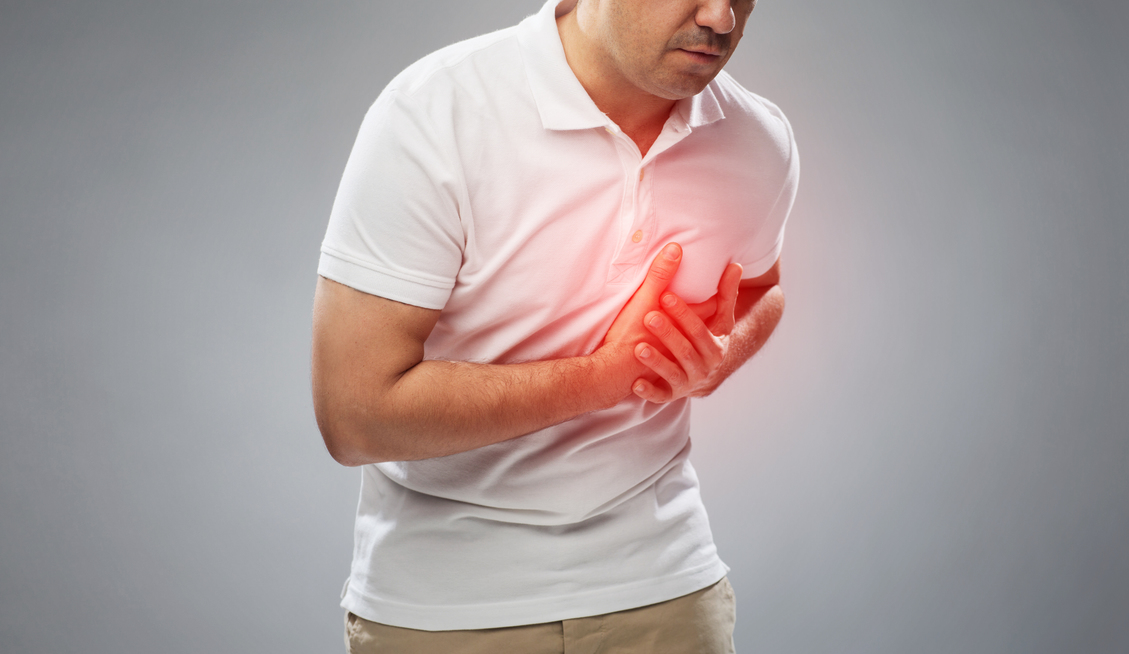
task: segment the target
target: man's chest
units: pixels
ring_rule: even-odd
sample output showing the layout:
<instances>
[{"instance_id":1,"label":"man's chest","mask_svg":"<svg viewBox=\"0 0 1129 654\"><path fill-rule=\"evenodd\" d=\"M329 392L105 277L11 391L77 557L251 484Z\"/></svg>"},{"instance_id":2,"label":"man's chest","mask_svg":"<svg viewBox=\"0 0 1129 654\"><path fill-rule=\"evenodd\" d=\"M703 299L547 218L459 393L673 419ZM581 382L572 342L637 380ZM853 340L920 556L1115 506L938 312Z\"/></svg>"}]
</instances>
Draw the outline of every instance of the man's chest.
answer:
<instances>
[{"instance_id":1,"label":"man's chest","mask_svg":"<svg viewBox=\"0 0 1129 654\"><path fill-rule=\"evenodd\" d=\"M445 331L470 349L509 359L580 354L597 346L607 326L640 283L651 260L669 242L678 242L684 249L683 265L671 288L691 303L712 297L723 268L732 261L741 262L758 239L758 211L768 193L746 167L732 165L732 158L709 152L709 143L680 142L645 160L610 133L599 130L551 133L555 144L503 153L486 149L475 153L473 166L466 165L466 200L462 208L465 242L463 261L442 324L436 328L441 341Z\"/></svg>"}]
</instances>

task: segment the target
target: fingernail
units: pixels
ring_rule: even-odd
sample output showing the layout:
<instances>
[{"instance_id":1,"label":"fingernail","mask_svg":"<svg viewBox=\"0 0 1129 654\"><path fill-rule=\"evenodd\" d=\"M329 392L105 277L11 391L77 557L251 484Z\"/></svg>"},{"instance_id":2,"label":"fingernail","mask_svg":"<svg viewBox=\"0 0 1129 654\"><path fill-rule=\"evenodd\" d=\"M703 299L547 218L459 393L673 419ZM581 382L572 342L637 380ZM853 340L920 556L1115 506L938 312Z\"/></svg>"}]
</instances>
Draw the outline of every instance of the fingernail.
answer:
<instances>
[{"instance_id":1,"label":"fingernail","mask_svg":"<svg viewBox=\"0 0 1129 654\"><path fill-rule=\"evenodd\" d=\"M656 315L651 317L648 322L649 322L650 326L657 328L662 325L662 318Z\"/></svg>"},{"instance_id":2,"label":"fingernail","mask_svg":"<svg viewBox=\"0 0 1129 654\"><path fill-rule=\"evenodd\" d=\"M676 304L676 299L674 295L670 294L663 295L662 301L663 305L668 307L672 307Z\"/></svg>"},{"instance_id":3,"label":"fingernail","mask_svg":"<svg viewBox=\"0 0 1129 654\"><path fill-rule=\"evenodd\" d=\"M670 244L664 247L663 254L665 258L672 261L677 260L680 256L680 248L674 244Z\"/></svg>"},{"instance_id":4,"label":"fingernail","mask_svg":"<svg viewBox=\"0 0 1129 654\"><path fill-rule=\"evenodd\" d=\"M637 383L634 387L633 391L639 394L643 393L645 389L645 386L641 383Z\"/></svg>"},{"instance_id":5,"label":"fingernail","mask_svg":"<svg viewBox=\"0 0 1129 654\"><path fill-rule=\"evenodd\" d=\"M644 347L640 349L639 354L640 358L649 358L651 355L651 351L649 347Z\"/></svg>"}]
</instances>

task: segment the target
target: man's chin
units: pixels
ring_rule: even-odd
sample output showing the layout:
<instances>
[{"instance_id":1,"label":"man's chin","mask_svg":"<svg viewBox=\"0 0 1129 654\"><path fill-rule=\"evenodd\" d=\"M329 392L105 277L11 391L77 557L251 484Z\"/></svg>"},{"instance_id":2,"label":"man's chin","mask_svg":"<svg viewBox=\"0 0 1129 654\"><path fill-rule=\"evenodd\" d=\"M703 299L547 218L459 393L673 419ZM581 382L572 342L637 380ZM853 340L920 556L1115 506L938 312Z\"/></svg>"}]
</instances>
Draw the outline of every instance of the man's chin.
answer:
<instances>
[{"instance_id":1,"label":"man's chin","mask_svg":"<svg viewBox=\"0 0 1129 654\"><path fill-rule=\"evenodd\" d=\"M666 81L654 94L667 100L679 100L691 97L701 92L714 78L719 71L709 75L681 75Z\"/></svg>"}]
</instances>

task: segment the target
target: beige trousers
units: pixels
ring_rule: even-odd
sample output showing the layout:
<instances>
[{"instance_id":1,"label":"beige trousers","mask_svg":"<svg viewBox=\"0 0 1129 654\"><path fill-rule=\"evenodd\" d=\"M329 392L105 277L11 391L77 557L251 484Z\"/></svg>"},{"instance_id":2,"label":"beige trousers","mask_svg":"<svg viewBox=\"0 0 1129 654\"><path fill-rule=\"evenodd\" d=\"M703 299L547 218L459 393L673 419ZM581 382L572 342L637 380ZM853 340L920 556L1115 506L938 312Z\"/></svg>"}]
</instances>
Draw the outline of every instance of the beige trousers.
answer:
<instances>
[{"instance_id":1,"label":"beige trousers","mask_svg":"<svg viewBox=\"0 0 1129 654\"><path fill-rule=\"evenodd\" d=\"M728 580L724 578L714 585L691 594L661 603L614 613L562 621L506 628L431 632L396 627L368 621L349 612L346 616L345 643L350 654L734 654L732 637L735 621L735 597Z\"/></svg>"}]
</instances>

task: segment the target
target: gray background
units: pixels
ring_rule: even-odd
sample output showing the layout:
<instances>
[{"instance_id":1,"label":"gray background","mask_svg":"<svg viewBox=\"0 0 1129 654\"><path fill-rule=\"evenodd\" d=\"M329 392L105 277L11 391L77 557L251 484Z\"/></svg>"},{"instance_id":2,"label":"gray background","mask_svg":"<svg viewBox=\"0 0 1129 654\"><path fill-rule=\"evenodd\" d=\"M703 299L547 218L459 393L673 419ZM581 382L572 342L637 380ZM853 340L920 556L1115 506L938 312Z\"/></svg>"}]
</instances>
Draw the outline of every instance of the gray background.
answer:
<instances>
[{"instance_id":1,"label":"gray background","mask_svg":"<svg viewBox=\"0 0 1129 654\"><path fill-rule=\"evenodd\" d=\"M1119 0L949 0L763 0L729 69L740 81L784 107L800 140L804 173L785 252L786 316L768 350L695 411L695 458L720 549L739 595L739 652L1129 652L1129 274L1126 259L1129 194L1129 5ZM308 397L309 316L319 244L341 171L364 110L395 72L438 46L514 23L538 7L532 0L482 2L42 0L0 4L0 652L342 652L338 593L347 571L359 473L333 464L320 442Z\"/></svg>"}]
</instances>

